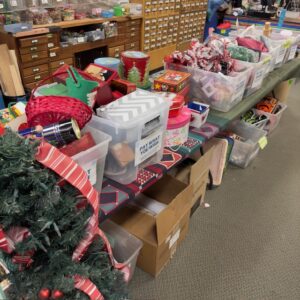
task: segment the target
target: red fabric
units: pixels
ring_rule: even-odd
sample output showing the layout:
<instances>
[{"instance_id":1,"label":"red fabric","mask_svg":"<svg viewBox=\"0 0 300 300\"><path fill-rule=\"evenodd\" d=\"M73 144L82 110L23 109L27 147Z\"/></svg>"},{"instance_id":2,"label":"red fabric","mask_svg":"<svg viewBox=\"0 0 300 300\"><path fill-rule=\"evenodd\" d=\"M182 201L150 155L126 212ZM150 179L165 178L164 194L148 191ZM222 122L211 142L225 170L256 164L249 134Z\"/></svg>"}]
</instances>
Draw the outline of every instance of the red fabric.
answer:
<instances>
[{"instance_id":1,"label":"red fabric","mask_svg":"<svg viewBox=\"0 0 300 300\"><path fill-rule=\"evenodd\" d=\"M255 51L264 52L268 52L268 50L262 42L254 40L255 39L244 37L237 37L237 39L236 39L239 46L242 46Z\"/></svg>"}]
</instances>

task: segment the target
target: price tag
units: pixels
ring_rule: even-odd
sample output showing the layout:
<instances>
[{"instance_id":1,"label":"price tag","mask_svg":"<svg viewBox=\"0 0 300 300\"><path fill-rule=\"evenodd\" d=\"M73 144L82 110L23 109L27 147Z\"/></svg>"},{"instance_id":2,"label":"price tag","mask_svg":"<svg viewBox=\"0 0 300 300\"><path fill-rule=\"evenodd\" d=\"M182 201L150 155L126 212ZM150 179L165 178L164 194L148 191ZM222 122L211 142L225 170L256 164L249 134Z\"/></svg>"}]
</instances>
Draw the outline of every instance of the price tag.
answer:
<instances>
[{"instance_id":1,"label":"price tag","mask_svg":"<svg viewBox=\"0 0 300 300\"><path fill-rule=\"evenodd\" d=\"M11 5L12 7L16 7L17 5L17 1L15 0L11 0Z\"/></svg>"},{"instance_id":2,"label":"price tag","mask_svg":"<svg viewBox=\"0 0 300 300\"><path fill-rule=\"evenodd\" d=\"M78 43L83 43L85 41L84 38L85 37L78 37Z\"/></svg>"},{"instance_id":3,"label":"price tag","mask_svg":"<svg viewBox=\"0 0 300 300\"><path fill-rule=\"evenodd\" d=\"M264 70L262 67L258 69L255 73L254 80L253 78L252 88L255 88L261 85L261 84L263 80Z\"/></svg>"},{"instance_id":4,"label":"price tag","mask_svg":"<svg viewBox=\"0 0 300 300\"><path fill-rule=\"evenodd\" d=\"M261 138L258 142L260 148L263 149L265 148L268 143L267 139L265 136Z\"/></svg>"},{"instance_id":5,"label":"price tag","mask_svg":"<svg viewBox=\"0 0 300 300\"><path fill-rule=\"evenodd\" d=\"M289 55L288 60L290 60L294 58L297 50L297 45L295 45L291 47Z\"/></svg>"},{"instance_id":6,"label":"price tag","mask_svg":"<svg viewBox=\"0 0 300 300\"><path fill-rule=\"evenodd\" d=\"M287 40L284 44L284 47L285 49L290 48L292 43L291 42L289 39L288 42Z\"/></svg>"},{"instance_id":7,"label":"price tag","mask_svg":"<svg viewBox=\"0 0 300 300\"><path fill-rule=\"evenodd\" d=\"M276 64L281 63L283 61L286 49L283 47L281 47L278 55L276 59Z\"/></svg>"}]
</instances>

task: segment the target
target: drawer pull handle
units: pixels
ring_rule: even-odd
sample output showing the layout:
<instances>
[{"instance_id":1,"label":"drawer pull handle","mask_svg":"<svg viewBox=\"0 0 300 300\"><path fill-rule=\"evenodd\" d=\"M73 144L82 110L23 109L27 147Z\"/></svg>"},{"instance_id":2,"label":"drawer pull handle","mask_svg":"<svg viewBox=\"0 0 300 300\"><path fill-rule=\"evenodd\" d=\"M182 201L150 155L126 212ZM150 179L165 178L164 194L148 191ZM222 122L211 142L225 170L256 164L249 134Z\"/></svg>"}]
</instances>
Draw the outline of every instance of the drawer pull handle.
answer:
<instances>
[{"instance_id":1,"label":"drawer pull handle","mask_svg":"<svg viewBox=\"0 0 300 300\"><path fill-rule=\"evenodd\" d=\"M59 64L60 65L64 65L66 63L64 61L60 61Z\"/></svg>"},{"instance_id":2,"label":"drawer pull handle","mask_svg":"<svg viewBox=\"0 0 300 300\"><path fill-rule=\"evenodd\" d=\"M35 73L40 71L40 69L39 68L35 68L31 70Z\"/></svg>"},{"instance_id":3,"label":"drawer pull handle","mask_svg":"<svg viewBox=\"0 0 300 300\"><path fill-rule=\"evenodd\" d=\"M41 76L39 75L37 76L35 76L34 79L37 80L41 79Z\"/></svg>"},{"instance_id":4,"label":"drawer pull handle","mask_svg":"<svg viewBox=\"0 0 300 300\"><path fill-rule=\"evenodd\" d=\"M131 37L134 37L135 35L135 33L131 33Z\"/></svg>"},{"instance_id":5,"label":"drawer pull handle","mask_svg":"<svg viewBox=\"0 0 300 300\"><path fill-rule=\"evenodd\" d=\"M115 56L117 58L120 56L119 53L116 53Z\"/></svg>"},{"instance_id":6,"label":"drawer pull handle","mask_svg":"<svg viewBox=\"0 0 300 300\"><path fill-rule=\"evenodd\" d=\"M135 43L131 43L131 47L134 47L135 45Z\"/></svg>"},{"instance_id":7,"label":"drawer pull handle","mask_svg":"<svg viewBox=\"0 0 300 300\"><path fill-rule=\"evenodd\" d=\"M38 54L34 54L30 57L32 57L32 59L38 58L39 57Z\"/></svg>"},{"instance_id":8,"label":"drawer pull handle","mask_svg":"<svg viewBox=\"0 0 300 300\"><path fill-rule=\"evenodd\" d=\"M36 39L31 41L33 45L34 44L38 43L38 40Z\"/></svg>"},{"instance_id":9,"label":"drawer pull handle","mask_svg":"<svg viewBox=\"0 0 300 300\"><path fill-rule=\"evenodd\" d=\"M30 50L32 51L36 51L37 49L37 47L31 47Z\"/></svg>"},{"instance_id":10,"label":"drawer pull handle","mask_svg":"<svg viewBox=\"0 0 300 300\"><path fill-rule=\"evenodd\" d=\"M48 43L48 48L50 48L54 47L54 43Z\"/></svg>"}]
</instances>

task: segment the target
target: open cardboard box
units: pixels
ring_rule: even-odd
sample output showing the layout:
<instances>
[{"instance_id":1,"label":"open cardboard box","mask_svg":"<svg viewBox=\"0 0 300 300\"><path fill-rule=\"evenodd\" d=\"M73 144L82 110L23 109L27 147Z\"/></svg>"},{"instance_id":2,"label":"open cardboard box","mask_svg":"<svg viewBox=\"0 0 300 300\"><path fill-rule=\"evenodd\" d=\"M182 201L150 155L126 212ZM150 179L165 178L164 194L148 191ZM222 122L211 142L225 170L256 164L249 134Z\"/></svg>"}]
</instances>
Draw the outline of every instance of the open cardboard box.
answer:
<instances>
[{"instance_id":1,"label":"open cardboard box","mask_svg":"<svg viewBox=\"0 0 300 300\"><path fill-rule=\"evenodd\" d=\"M191 156L191 159L178 166L174 171L173 176L177 179L187 184L192 185L193 189L193 192L191 206L191 216L197 208L204 203L204 198L206 190L208 179L208 174L210 167L214 150L214 147L211 147L206 150L204 155L202 156L200 152Z\"/></svg>"},{"instance_id":2,"label":"open cardboard box","mask_svg":"<svg viewBox=\"0 0 300 300\"><path fill-rule=\"evenodd\" d=\"M158 275L174 254L178 245L185 237L187 233L189 225L189 218L192 201L192 197L193 187L182 182L168 175L166 175L160 180L148 189L144 194L168 206L155 216L149 214L144 210L133 207L126 207L112 216L112 220L120 225L138 238L143 241L143 246L138 257L137 266L154 276Z\"/></svg>"}]
</instances>

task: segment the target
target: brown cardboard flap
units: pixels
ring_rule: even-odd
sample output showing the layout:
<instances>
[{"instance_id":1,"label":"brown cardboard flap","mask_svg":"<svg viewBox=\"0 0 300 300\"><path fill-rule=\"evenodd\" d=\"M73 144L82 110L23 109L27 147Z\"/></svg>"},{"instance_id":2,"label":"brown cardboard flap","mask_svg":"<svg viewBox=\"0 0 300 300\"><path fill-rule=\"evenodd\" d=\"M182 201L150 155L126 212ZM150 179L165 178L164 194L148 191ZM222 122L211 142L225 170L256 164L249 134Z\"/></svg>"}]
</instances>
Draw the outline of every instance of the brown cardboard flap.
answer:
<instances>
[{"instance_id":1,"label":"brown cardboard flap","mask_svg":"<svg viewBox=\"0 0 300 300\"><path fill-rule=\"evenodd\" d=\"M175 211L171 208L167 208L161 212L156 218L156 232L158 244L159 244L163 243L172 231L173 228L177 221L176 215Z\"/></svg>"},{"instance_id":2,"label":"brown cardboard flap","mask_svg":"<svg viewBox=\"0 0 300 300\"><path fill-rule=\"evenodd\" d=\"M199 178L201 178L203 174L209 170L210 165L214 149L213 151L213 145L204 155L200 157L196 163L192 166L190 176L190 183L197 182Z\"/></svg>"}]
</instances>

